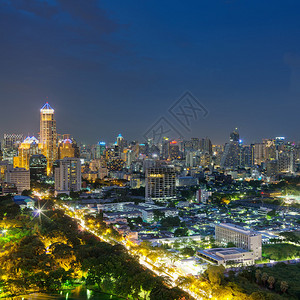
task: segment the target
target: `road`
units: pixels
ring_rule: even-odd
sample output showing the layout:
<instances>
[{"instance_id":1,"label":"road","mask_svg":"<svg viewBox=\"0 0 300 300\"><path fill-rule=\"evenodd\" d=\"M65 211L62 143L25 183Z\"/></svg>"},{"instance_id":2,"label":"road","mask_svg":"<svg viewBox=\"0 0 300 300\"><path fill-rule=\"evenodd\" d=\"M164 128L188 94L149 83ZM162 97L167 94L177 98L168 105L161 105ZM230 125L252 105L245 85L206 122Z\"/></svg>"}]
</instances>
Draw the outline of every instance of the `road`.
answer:
<instances>
[{"instance_id":1,"label":"road","mask_svg":"<svg viewBox=\"0 0 300 300\"><path fill-rule=\"evenodd\" d=\"M70 209L71 208L64 204L63 205L55 204L55 208L63 210L65 214L77 221L82 228L83 228L105 242L113 245L118 244L123 245L127 249L130 254L139 256L139 263L153 272L159 276L166 276L169 280L172 286L176 288L176 281L179 277L184 275L177 272L173 272L173 274L165 270L164 271L162 266L158 266L153 262L150 262L148 258L132 250L127 244L127 240L118 241L112 238L108 239L98 234L86 224L83 219L77 216L75 212ZM198 300L204 299L191 291L185 288L181 287L181 289L185 291L194 298ZM160 267L161 271L155 269ZM202 291L204 294L206 292Z\"/></svg>"}]
</instances>

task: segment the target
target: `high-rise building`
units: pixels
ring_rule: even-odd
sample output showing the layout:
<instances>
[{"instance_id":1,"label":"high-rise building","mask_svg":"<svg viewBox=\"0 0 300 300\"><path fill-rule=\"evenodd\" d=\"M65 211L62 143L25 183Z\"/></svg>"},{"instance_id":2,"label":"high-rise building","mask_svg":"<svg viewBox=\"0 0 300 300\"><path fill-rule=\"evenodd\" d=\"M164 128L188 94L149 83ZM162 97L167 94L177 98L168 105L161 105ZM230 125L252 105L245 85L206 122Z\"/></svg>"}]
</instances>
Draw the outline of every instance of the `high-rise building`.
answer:
<instances>
[{"instance_id":1,"label":"high-rise building","mask_svg":"<svg viewBox=\"0 0 300 300\"><path fill-rule=\"evenodd\" d=\"M119 154L122 152L127 143L126 139L125 141L122 135L120 133L117 137L116 145L118 146Z\"/></svg>"},{"instance_id":2,"label":"high-rise building","mask_svg":"<svg viewBox=\"0 0 300 300\"><path fill-rule=\"evenodd\" d=\"M263 162L265 161L265 144L261 143L255 143L254 146L254 160L255 164L259 165Z\"/></svg>"},{"instance_id":3,"label":"high-rise building","mask_svg":"<svg viewBox=\"0 0 300 300\"><path fill-rule=\"evenodd\" d=\"M73 141L71 140L69 135L64 135L63 140L60 141L58 149L58 155L59 159L62 159L66 157L76 157L75 154L75 149L73 146Z\"/></svg>"},{"instance_id":4,"label":"high-rise building","mask_svg":"<svg viewBox=\"0 0 300 300\"><path fill-rule=\"evenodd\" d=\"M63 159L58 161L54 168L55 182L55 191L56 195L59 194L64 193L68 194L72 191L77 192L75 191L80 191L81 187L81 166L80 159L78 158L70 158L66 157Z\"/></svg>"},{"instance_id":5,"label":"high-rise building","mask_svg":"<svg viewBox=\"0 0 300 300\"><path fill-rule=\"evenodd\" d=\"M176 174L174 168L175 167L168 166L164 167L160 167L148 168L146 171L146 179L145 196L146 200L156 200L161 201L176 198L176 189L175 191L176 183Z\"/></svg>"},{"instance_id":6,"label":"high-rise building","mask_svg":"<svg viewBox=\"0 0 300 300\"><path fill-rule=\"evenodd\" d=\"M45 156L41 154L37 154L39 155L33 155L30 157L29 164L30 174L30 178L34 180L38 180L47 175L47 160Z\"/></svg>"},{"instance_id":7,"label":"high-rise building","mask_svg":"<svg viewBox=\"0 0 300 300\"><path fill-rule=\"evenodd\" d=\"M20 194L25 190L29 190L30 188L30 171L25 169L26 168L11 168L13 169L8 169L5 175L5 178L6 182L14 184L17 188L18 193Z\"/></svg>"},{"instance_id":8,"label":"high-rise building","mask_svg":"<svg viewBox=\"0 0 300 300\"><path fill-rule=\"evenodd\" d=\"M24 134L4 134L4 138L2 144L1 143L2 148L14 148L12 147L18 148L18 144L22 142L24 138L23 135Z\"/></svg>"},{"instance_id":9,"label":"high-rise building","mask_svg":"<svg viewBox=\"0 0 300 300\"><path fill-rule=\"evenodd\" d=\"M53 170L53 163L58 159L57 141L56 122L54 118L54 109L50 106L48 102L40 109L40 141L42 148L42 153L47 159L47 175L51 174Z\"/></svg>"},{"instance_id":10,"label":"high-rise building","mask_svg":"<svg viewBox=\"0 0 300 300\"><path fill-rule=\"evenodd\" d=\"M199 138L191 138L192 149L196 151L197 150L199 150L201 146L200 145L201 142L200 142Z\"/></svg>"},{"instance_id":11,"label":"high-rise building","mask_svg":"<svg viewBox=\"0 0 300 300\"><path fill-rule=\"evenodd\" d=\"M96 159L100 159L104 154L106 147L106 143L107 142L102 141L98 142L98 143L95 148L95 153L94 158Z\"/></svg>"},{"instance_id":12,"label":"high-rise building","mask_svg":"<svg viewBox=\"0 0 300 300\"><path fill-rule=\"evenodd\" d=\"M23 168L24 168L29 171L29 162L32 155L36 155L41 153L41 145L37 139L33 136L31 137L29 136L25 138L25 140L19 145L18 152L18 156L14 157L14 167Z\"/></svg>"},{"instance_id":13,"label":"high-rise building","mask_svg":"<svg viewBox=\"0 0 300 300\"><path fill-rule=\"evenodd\" d=\"M264 148L264 160L269 160L276 159L276 151L275 140L271 139L263 139Z\"/></svg>"},{"instance_id":14,"label":"high-rise building","mask_svg":"<svg viewBox=\"0 0 300 300\"><path fill-rule=\"evenodd\" d=\"M238 128L235 128L231 134L230 135L230 142L239 142L239 135Z\"/></svg>"},{"instance_id":15,"label":"high-rise building","mask_svg":"<svg viewBox=\"0 0 300 300\"><path fill-rule=\"evenodd\" d=\"M9 161L12 165L14 157L18 155L18 148L24 138L23 139L23 134L4 134L4 138L1 144L2 155L2 159L5 160Z\"/></svg>"},{"instance_id":16,"label":"high-rise building","mask_svg":"<svg viewBox=\"0 0 300 300\"><path fill-rule=\"evenodd\" d=\"M215 238L217 242L225 246L231 241L237 247L248 250L253 251L255 259L261 259L262 255L262 238L261 234L251 231L246 230L242 227L232 224L221 223L215 226Z\"/></svg>"},{"instance_id":17,"label":"high-rise building","mask_svg":"<svg viewBox=\"0 0 300 300\"><path fill-rule=\"evenodd\" d=\"M180 157L179 146L177 141L173 140L174 141L169 142L168 153L168 159L171 160L178 159Z\"/></svg>"},{"instance_id":18,"label":"high-rise building","mask_svg":"<svg viewBox=\"0 0 300 300\"><path fill-rule=\"evenodd\" d=\"M278 172L281 173L290 173L290 174L294 173L295 169L295 155L294 151L280 151L278 154Z\"/></svg>"},{"instance_id":19,"label":"high-rise building","mask_svg":"<svg viewBox=\"0 0 300 300\"><path fill-rule=\"evenodd\" d=\"M200 142L200 149L202 152L206 152L210 154L211 156L212 152L212 145L211 141L207 136L205 139L201 139Z\"/></svg>"},{"instance_id":20,"label":"high-rise building","mask_svg":"<svg viewBox=\"0 0 300 300\"><path fill-rule=\"evenodd\" d=\"M5 160L6 161L1 161L0 164L0 182L3 181L5 181L5 178L7 171L12 169L13 167L13 166L9 161Z\"/></svg>"},{"instance_id":21,"label":"high-rise building","mask_svg":"<svg viewBox=\"0 0 300 300\"><path fill-rule=\"evenodd\" d=\"M265 166L266 164L266 176L272 178L274 178L277 174L278 176L278 161L276 160L267 160Z\"/></svg>"},{"instance_id":22,"label":"high-rise building","mask_svg":"<svg viewBox=\"0 0 300 300\"><path fill-rule=\"evenodd\" d=\"M221 161L221 167L224 168L229 168L234 169L238 167L240 163L240 151L239 138L239 134L236 127L236 129L230 134L230 139L229 143L226 143L223 155Z\"/></svg>"},{"instance_id":23,"label":"high-rise building","mask_svg":"<svg viewBox=\"0 0 300 300\"><path fill-rule=\"evenodd\" d=\"M254 145L252 144L250 145L244 145L240 147L240 166L245 167L250 167L254 166Z\"/></svg>"}]
</instances>

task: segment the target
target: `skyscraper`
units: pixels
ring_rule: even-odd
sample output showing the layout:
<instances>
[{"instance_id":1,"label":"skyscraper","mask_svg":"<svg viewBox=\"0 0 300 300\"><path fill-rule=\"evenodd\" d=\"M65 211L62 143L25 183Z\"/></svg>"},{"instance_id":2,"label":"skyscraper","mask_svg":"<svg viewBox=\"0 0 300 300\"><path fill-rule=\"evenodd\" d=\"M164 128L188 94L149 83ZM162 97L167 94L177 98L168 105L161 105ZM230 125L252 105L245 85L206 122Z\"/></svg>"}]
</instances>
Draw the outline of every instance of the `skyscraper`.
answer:
<instances>
[{"instance_id":1,"label":"skyscraper","mask_svg":"<svg viewBox=\"0 0 300 300\"><path fill-rule=\"evenodd\" d=\"M231 134L230 135L230 142L239 142L239 135L238 128L235 128Z\"/></svg>"},{"instance_id":2,"label":"skyscraper","mask_svg":"<svg viewBox=\"0 0 300 300\"><path fill-rule=\"evenodd\" d=\"M226 143L225 146L224 152L221 161L221 167L224 168L231 168L235 169L239 164L239 155L240 151L239 138L239 134L236 127L236 129L230 134L230 139L229 143Z\"/></svg>"},{"instance_id":3,"label":"skyscraper","mask_svg":"<svg viewBox=\"0 0 300 300\"><path fill-rule=\"evenodd\" d=\"M57 158L57 141L56 122L54 118L54 110L47 101L46 104L41 108L40 113L40 141L42 148L42 153L47 159L47 174L52 174L53 164Z\"/></svg>"}]
</instances>

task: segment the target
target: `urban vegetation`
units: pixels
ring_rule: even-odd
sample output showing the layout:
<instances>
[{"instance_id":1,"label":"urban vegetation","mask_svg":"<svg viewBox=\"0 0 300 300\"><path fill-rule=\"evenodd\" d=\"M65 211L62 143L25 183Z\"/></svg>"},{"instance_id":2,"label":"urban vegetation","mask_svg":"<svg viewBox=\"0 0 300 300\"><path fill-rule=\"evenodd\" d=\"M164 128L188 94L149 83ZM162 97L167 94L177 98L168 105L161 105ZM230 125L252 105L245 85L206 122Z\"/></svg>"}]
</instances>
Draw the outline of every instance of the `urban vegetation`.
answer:
<instances>
[{"instance_id":1,"label":"urban vegetation","mask_svg":"<svg viewBox=\"0 0 300 300\"><path fill-rule=\"evenodd\" d=\"M18 206L6 199L1 199L1 221L2 235L0 241L3 250L0 255L1 275L1 296L10 296L39 291L57 291L63 288L71 288L76 284L85 284L92 288L133 299L188 299L188 295L180 289L171 287L165 279L156 275L139 264L137 257L130 255L123 246L117 244L113 246L98 239L94 236L78 227L77 222L68 217L60 210L54 209L51 204L47 203L40 218L34 212L26 211L21 212ZM107 235L114 239L119 239L118 233L103 225L102 229L107 231Z\"/></svg>"}]
</instances>

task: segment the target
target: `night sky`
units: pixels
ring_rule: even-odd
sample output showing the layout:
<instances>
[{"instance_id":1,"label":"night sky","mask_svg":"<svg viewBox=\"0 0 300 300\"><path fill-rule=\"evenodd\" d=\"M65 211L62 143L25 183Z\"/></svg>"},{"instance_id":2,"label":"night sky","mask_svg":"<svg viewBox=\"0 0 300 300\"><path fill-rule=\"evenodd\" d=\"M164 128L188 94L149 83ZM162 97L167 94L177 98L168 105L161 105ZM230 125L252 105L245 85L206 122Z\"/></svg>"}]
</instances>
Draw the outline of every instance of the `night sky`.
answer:
<instances>
[{"instance_id":1,"label":"night sky","mask_svg":"<svg viewBox=\"0 0 300 300\"><path fill-rule=\"evenodd\" d=\"M228 140L229 134L234 127L238 127L245 142L254 142L266 137L285 136L292 140L299 140L300 90L300 1L254 0L141 1L119 0L108 1L78 0L41 1L37 0L0 0L1 5L0 14L1 59L0 70L0 134L9 133L39 134L39 109L47 99L56 111L58 133L70 133L81 142L94 143L100 140L113 141L120 132L128 140L137 139L141 141L144 133L161 117L165 117L186 137L210 137L213 143L223 143ZM186 91L190 91L208 111L208 115L192 121L190 131L180 127L168 110Z\"/></svg>"}]
</instances>

